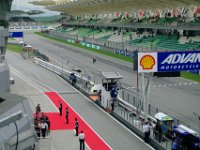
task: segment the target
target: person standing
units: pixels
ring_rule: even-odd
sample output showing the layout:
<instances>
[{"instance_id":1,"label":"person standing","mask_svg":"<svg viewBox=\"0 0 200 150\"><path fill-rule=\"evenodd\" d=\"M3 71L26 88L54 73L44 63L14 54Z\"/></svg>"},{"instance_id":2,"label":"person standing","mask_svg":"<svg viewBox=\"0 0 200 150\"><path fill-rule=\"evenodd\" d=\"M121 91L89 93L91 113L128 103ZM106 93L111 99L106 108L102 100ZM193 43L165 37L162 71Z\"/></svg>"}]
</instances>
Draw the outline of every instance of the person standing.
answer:
<instances>
[{"instance_id":1,"label":"person standing","mask_svg":"<svg viewBox=\"0 0 200 150\"><path fill-rule=\"evenodd\" d=\"M78 136L78 132L79 124L77 118L75 118L75 124L76 136Z\"/></svg>"},{"instance_id":2,"label":"person standing","mask_svg":"<svg viewBox=\"0 0 200 150\"><path fill-rule=\"evenodd\" d=\"M68 125L69 121L69 117L68 119L69 115L69 111L67 107L66 108L66 122Z\"/></svg>"},{"instance_id":3,"label":"person standing","mask_svg":"<svg viewBox=\"0 0 200 150\"><path fill-rule=\"evenodd\" d=\"M62 104L59 100L59 108L60 116L62 116Z\"/></svg>"},{"instance_id":4,"label":"person standing","mask_svg":"<svg viewBox=\"0 0 200 150\"><path fill-rule=\"evenodd\" d=\"M80 149L81 150L85 150L85 135L82 130L81 133L79 135Z\"/></svg>"},{"instance_id":5,"label":"person standing","mask_svg":"<svg viewBox=\"0 0 200 150\"><path fill-rule=\"evenodd\" d=\"M41 124L42 137L44 138L46 135L47 129L48 131L48 126L46 122L43 120Z\"/></svg>"},{"instance_id":6,"label":"person standing","mask_svg":"<svg viewBox=\"0 0 200 150\"><path fill-rule=\"evenodd\" d=\"M144 140L147 144L149 140L149 134L150 136L149 132L150 134L150 127L148 122L146 122L143 126L144 136Z\"/></svg>"},{"instance_id":7,"label":"person standing","mask_svg":"<svg viewBox=\"0 0 200 150\"><path fill-rule=\"evenodd\" d=\"M180 150L180 146L178 141L179 140L175 139L172 144L172 146L171 150Z\"/></svg>"}]
</instances>

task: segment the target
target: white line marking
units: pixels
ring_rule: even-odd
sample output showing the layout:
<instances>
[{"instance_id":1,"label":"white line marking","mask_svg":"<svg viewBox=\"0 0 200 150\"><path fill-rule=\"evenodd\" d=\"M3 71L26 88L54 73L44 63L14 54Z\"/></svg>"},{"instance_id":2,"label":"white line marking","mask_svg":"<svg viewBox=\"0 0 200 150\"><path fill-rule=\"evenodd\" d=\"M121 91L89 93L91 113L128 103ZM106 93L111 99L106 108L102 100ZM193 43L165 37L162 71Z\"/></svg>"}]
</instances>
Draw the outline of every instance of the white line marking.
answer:
<instances>
[{"instance_id":1,"label":"white line marking","mask_svg":"<svg viewBox=\"0 0 200 150\"><path fill-rule=\"evenodd\" d=\"M11 68L11 72L27 83L31 86L37 90L43 95L49 99L49 98L46 94L45 95L43 90L42 92L42 90L33 84L30 82L32 82L30 76L29 78L22 73L18 70L10 66L9 67ZM51 102L53 105L57 110L59 112L58 108L54 105L52 101ZM49 91L44 87L41 88L45 89L45 91ZM48 88L53 89L51 88L50 87L46 85ZM16 72L17 70L18 72L19 73Z\"/></svg>"},{"instance_id":2,"label":"white line marking","mask_svg":"<svg viewBox=\"0 0 200 150\"><path fill-rule=\"evenodd\" d=\"M141 141L146 145L153 150L155 150L155 149L146 143L139 137L129 129L113 117L107 113L101 108L99 107L95 104L87 97L79 91L73 87L72 88L82 95L84 98L85 96L85 99L89 101L95 106L99 109L109 117L113 119L115 121L130 133L140 140ZM44 93L44 92L37 87L30 83L30 81L28 81L22 78L22 77L15 73L17 76L23 80L36 89L42 93ZM109 146L111 150L112 149L98 134L91 128L99 137L101 140L105 142L105 144L107 144L108 148ZM61 78L69 87L69 84L63 79L59 76L57 77ZM51 102L58 111L58 108L54 105L52 101ZM45 94L44 95L49 99L49 97ZM47 86L48 88L50 87L48 86ZM14 69L13 66L12 68ZM89 126L87 123L86 124ZM55 89L54 91L56 91Z\"/></svg>"},{"instance_id":3,"label":"white line marking","mask_svg":"<svg viewBox=\"0 0 200 150\"><path fill-rule=\"evenodd\" d=\"M65 100L61 95L59 95L60 94L56 92L60 98L68 105L69 105L70 108L77 114L88 127L90 127L90 128L102 141L111 149L112 149L101 137L100 135L95 132L97 131L94 131L92 127L82 118L80 114L75 111Z\"/></svg>"},{"instance_id":4,"label":"white line marking","mask_svg":"<svg viewBox=\"0 0 200 150\"><path fill-rule=\"evenodd\" d=\"M89 150L91 150L91 149L85 141L85 144ZM76 135L76 130L74 128L74 132Z\"/></svg>"},{"instance_id":5,"label":"white line marking","mask_svg":"<svg viewBox=\"0 0 200 150\"><path fill-rule=\"evenodd\" d=\"M134 133L132 132L134 131L132 131L124 125L117 120L112 116L106 112L105 113L105 109L104 111L101 107L98 106L93 102L86 96L79 91L75 88L72 86L71 87L78 92L84 97L86 97L84 98L93 104L93 105L99 109L109 117L113 119L115 121L125 129L137 138L150 148L150 149L155 150L155 149L146 143L145 143L143 139L142 139ZM66 81L59 76L62 80L66 82Z\"/></svg>"}]
</instances>

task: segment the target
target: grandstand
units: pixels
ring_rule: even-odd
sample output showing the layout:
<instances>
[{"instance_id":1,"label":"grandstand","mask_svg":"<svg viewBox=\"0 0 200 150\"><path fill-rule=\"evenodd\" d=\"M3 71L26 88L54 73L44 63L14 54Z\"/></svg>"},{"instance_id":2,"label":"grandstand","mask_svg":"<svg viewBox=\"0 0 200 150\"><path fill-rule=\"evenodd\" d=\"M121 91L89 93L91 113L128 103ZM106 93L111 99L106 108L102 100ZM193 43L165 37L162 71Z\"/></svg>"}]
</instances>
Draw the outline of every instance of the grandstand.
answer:
<instances>
[{"instance_id":1,"label":"grandstand","mask_svg":"<svg viewBox=\"0 0 200 150\"><path fill-rule=\"evenodd\" d=\"M155 0L150 3L142 2L138 0L135 1L131 0L126 1L126 3L118 0L112 1L98 1L94 0L88 1L84 0L74 1L50 1L44 0L42 1L31 1L32 4L45 6L48 10L59 11L66 16L61 19L61 25L57 31L58 32L63 32L68 35L96 39L104 41L119 43L126 43L135 47L144 47L140 49L168 50L194 50L199 48L199 32L200 28L199 15L199 6L200 2L194 1L189 2L188 0L168 2L163 0L159 6ZM123 47L127 49L127 45Z\"/></svg>"}]
</instances>

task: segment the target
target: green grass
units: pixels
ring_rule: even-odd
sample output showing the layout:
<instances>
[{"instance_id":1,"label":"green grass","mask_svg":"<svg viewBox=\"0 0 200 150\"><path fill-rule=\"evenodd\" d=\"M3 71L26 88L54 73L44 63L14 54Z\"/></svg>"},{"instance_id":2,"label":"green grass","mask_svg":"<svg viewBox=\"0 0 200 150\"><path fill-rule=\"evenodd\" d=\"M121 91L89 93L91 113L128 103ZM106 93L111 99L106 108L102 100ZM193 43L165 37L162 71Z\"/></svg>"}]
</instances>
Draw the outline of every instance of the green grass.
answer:
<instances>
[{"instance_id":1,"label":"green grass","mask_svg":"<svg viewBox=\"0 0 200 150\"><path fill-rule=\"evenodd\" d=\"M101 54L115 58L126 61L127 62L133 63L133 59L122 55L117 54L110 52L108 52L104 50L98 50L91 48L86 47L81 45L82 44L76 43L70 43L64 40L63 40L56 38L49 37L42 33L37 33L39 32L35 33L36 34L52 40L58 41L63 43L71 45L77 47L87 50L88 50ZM200 75L195 74L187 72L181 72L181 77L187 79L198 82L200 82Z\"/></svg>"},{"instance_id":2,"label":"green grass","mask_svg":"<svg viewBox=\"0 0 200 150\"><path fill-rule=\"evenodd\" d=\"M11 50L18 53L22 52L23 47L19 45L11 44L7 44L7 49Z\"/></svg>"},{"instance_id":3,"label":"green grass","mask_svg":"<svg viewBox=\"0 0 200 150\"><path fill-rule=\"evenodd\" d=\"M106 51L101 49L99 50L91 48L90 48L83 46L79 43L72 43L68 42L65 40L60 39L51 37L49 37L46 35L42 33L36 32L35 34L39 35L46 38L57 41L70 45L80 48L91 51L101 54L115 58L116 58L132 63L133 61L133 59L125 56L121 55Z\"/></svg>"},{"instance_id":4,"label":"green grass","mask_svg":"<svg viewBox=\"0 0 200 150\"><path fill-rule=\"evenodd\" d=\"M9 41L14 41L16 39L14 38L8 38Z\"/></svg>"},{"instance_id":5,"label":"green grass","mask_svg":"<svg viewBox=\"0 0 200 150\"><path fill-rule=\"evenodd\" d=\"M198 82L200 82L200 75L188 72L181 72L181 77L191 80Z\"/></svg>"}]
</instances>

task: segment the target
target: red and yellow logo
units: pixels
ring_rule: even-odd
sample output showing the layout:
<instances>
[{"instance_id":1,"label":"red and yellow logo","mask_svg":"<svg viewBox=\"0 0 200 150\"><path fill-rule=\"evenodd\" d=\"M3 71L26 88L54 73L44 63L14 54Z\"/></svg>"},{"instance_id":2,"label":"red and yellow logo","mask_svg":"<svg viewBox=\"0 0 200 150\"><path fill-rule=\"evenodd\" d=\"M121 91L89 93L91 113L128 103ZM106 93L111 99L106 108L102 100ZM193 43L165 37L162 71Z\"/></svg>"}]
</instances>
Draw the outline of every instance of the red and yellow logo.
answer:
<instances>
[{"instance_id":1,"label":"red and yellow logo","mask_svg":"<svg viewBox=\"0 0 200 150\"><path fill-rule=\"evenodd\" d=\"M155 60L154 57L153 57L150 55L144 55L140 60L140 64L144 70L148 70L152 69L155 64Z\"/></svg>"}]
</instances>

